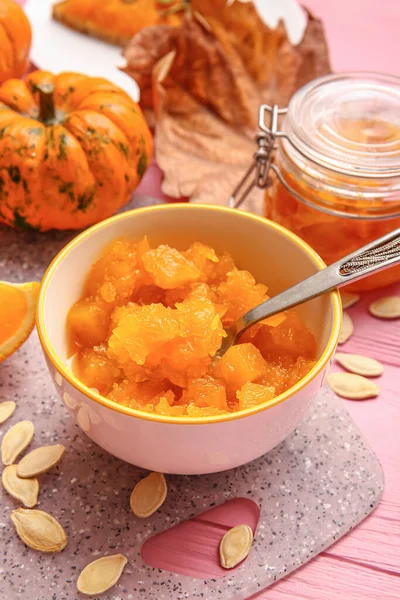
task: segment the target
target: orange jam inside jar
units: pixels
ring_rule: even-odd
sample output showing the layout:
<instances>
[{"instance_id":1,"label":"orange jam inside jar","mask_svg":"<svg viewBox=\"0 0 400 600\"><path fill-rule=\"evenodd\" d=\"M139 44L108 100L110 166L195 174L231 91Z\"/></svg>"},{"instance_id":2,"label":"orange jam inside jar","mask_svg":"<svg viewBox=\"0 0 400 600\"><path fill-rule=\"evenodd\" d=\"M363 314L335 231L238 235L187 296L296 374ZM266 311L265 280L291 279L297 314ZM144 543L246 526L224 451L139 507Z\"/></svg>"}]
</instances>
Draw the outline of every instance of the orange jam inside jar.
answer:
<instances>
[{"instance_id":1,"label":"orange jam inside jar","mask_svg":"<svg viewBox=\"0 0 400 600\"><path fill-rule=\"evenodd\" d=\"M352 73L344 75L329 75L315 80L303 87L292 97L282 127L284 135L280 141L276 158L276 165L280 178L273 172L272 183L266 193L265 213L267 217L281 224L301 237L317 251L326 263L330 264L379 237L400 227L400 78L377 74ZM348 287L355 291L371 290L400 280L400 267L394 267L363 279Z\"/></svg>"}]
</instances>

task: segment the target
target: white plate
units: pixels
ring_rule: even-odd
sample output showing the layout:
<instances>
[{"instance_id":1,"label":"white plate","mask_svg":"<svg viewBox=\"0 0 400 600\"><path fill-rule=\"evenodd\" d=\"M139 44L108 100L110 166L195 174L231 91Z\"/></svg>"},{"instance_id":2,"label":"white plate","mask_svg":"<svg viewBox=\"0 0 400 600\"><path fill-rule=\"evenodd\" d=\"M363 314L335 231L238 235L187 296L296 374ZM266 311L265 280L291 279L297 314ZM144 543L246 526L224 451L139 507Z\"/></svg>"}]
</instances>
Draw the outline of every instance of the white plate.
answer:
<instances>
[{"instance_id":1,"label":"white plate","mask_svg":"<svg viewBox=\"0 0 400 600\"><path fill-rule=\"evenodd\" d=\"M299 44L303 38L307 23L307 18L305 13L300 5L298 0L252 0L259 15L270 28L275 29L281 19L284 23L289 40L294 47ZM228 4L232 4L234 0L227 0ZM243 2L247 2L250 0L239 0Z\"/></svg>"},{"instance_id":2,"label":"white plate","mask_svg":"<svg viewBox=\"0 0 400 600\"><path fill-rule=\"evenodd\" d=\"M101 76L119 86L131 96L136 102L139 98L139 88L133 79L117 68L123 66L125 61L121 54L121 48L106 43L72 30L53 20L51 14L51 7L57 0L27 0L23 8L30 21L33 33L33 42L31 52L31 60L38 68L56 73L64 71L71 71L83 73L92 76Z\"/></svg>"}]
</instances>

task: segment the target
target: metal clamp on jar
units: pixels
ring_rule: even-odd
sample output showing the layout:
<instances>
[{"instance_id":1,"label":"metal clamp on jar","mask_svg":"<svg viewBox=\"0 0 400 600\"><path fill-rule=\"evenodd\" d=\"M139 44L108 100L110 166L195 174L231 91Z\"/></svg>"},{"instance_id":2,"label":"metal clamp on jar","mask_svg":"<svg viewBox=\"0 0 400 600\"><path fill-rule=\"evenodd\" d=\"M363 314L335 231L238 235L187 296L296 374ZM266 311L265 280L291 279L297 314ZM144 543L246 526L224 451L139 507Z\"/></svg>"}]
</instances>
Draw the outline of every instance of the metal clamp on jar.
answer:
<instances>
[{"instance_id":1,"label":"metal clamp on jar","mask_svg":"<svg viewBox=\"0 0 400 600\"><path fill-rule=\"evenodd\" d=\"M363 73L351 73L343 75L330 75L316 79L299 90L292 98L287 109L264 105L260 107L259 120L258 146L253 163L232 194L230 205L238 208L254 186L266 188L265 215L296 233L313 247L328 264L400 226L400 79L387 75ZM400 280L400 268L396 267L368 278L351 286L355 290L374 289ZM283 116L281 129L278 124L279 116Z\"/></svg>"}]
</instances>

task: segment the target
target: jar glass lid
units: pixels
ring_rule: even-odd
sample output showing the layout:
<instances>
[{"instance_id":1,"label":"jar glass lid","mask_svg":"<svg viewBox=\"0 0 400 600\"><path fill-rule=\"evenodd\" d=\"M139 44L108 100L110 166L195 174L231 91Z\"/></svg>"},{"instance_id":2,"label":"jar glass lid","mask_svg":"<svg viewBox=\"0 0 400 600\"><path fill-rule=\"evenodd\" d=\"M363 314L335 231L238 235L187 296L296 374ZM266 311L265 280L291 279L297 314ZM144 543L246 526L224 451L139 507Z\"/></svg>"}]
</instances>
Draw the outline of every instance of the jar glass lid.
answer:
<instances>
[{"instance_id":1,"label":"jar glass lid","mask_svg":"<svg viewBox=\"0 0 400 600\"><path fill-rule=\"evenodd\" d=\"M400 78L372 73L350 73L342 75L330 75L316 79L303 87L291 99L284 125L284 130L294 147L305 157L324 167L340 173L362 177L375 178L385 178L398 177L400 173Z\"/></svg>"}]
</instances>

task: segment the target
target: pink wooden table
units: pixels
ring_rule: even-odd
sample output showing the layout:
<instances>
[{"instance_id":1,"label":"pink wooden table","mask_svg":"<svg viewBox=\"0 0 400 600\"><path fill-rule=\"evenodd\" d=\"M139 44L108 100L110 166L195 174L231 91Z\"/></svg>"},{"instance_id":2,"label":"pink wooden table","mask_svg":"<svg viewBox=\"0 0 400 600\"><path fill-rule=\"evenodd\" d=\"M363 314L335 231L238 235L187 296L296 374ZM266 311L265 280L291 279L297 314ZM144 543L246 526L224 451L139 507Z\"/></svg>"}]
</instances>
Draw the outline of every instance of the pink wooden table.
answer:
<instances>
[{"instance_id":1,"label":"pink wooden table","mask_svg":"<svg viewBox=\"0 0 400 600\"><path fill-rule=\"evenodd\" d=\"M343 349L347 352L365 353L382 361L386 371L380 380L381 394L378 399L359 403L346 401L346 406L381 461L385 474L386 481L383 499L375 512L347 536L295 573L258 595L258 599L279 600L365 600L400 600L400 431L400 395L398 383L400 375L400 322L381 322L368 315L367 306L378 294L365 295L359 304L349 310L355 322L355 334ZM336 71L349 70L375 70L400 75L400 0L306 0L307 6L324 19L331 51L333 66ZM163 568L205 578L220 575L214 550L216 542L227 529L238 522L254 522L254 517L240 502L232 508L214 509L208 518L197 519L181 526L152 557ZM137 193L163 198L160 189L161 175L156 166L152 164ZM390 293L400 294L400 284L391 289Z\"/></svg>"},{"instance_id":2,"label":"pink wooden table","mask_svg":"<svg viewBox=\"0 0 400 600\"><path fill-rule=\"evenodd\" d=\"M381 322L369 316L367 306L378 294L367 294L357 306L349 309L355 324L355 335L341 350L367 354L384 362L385 372L379 382L382 391L378 399L360 403L346 401L346 406L381 461L385 475L385 489L382 501L374 513L347 536L292 575L256 596L261 600L378 600L400 600L400 410L400 322ZM334 70L375 70L400 75L400 0L308 0L304 3L325 22ZM151 557L160 567L205 578L219 575L214 549L217 541L229 526L246 520L251 525L244 506L237 505L235 509L214 511L207 517L179 527ZM162 198L160 191L161 174L154 164L147 174L138 192ZM400 294L400 284L383 292Z\"/></svg>"}]
</instances>

